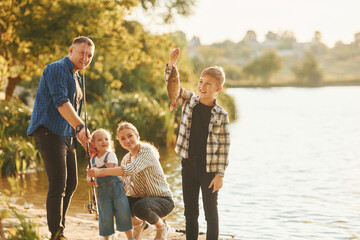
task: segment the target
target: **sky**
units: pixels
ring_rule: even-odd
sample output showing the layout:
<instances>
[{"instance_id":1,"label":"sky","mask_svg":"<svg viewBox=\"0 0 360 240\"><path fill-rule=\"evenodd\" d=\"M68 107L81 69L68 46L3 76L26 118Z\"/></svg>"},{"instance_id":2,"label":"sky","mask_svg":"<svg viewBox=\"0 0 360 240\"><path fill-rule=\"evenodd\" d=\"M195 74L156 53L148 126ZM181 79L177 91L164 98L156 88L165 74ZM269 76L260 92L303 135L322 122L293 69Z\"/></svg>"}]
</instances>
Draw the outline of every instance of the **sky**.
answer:
<instances>
[{"instance_id":1,"label":"sky","mask_svg":"<svg viewBox=\"0 0 360 240\"><path fill-rule=\"evenodd\" d=\"M354 34L360 31L360 0L252 0L197 0L196 6L192 9L193 14L188 17L176 16L174 23L164 26L161 21L154 16L150 17L140 11L135 12L132 17L143 23L146 29L153 33L157 34L179 30L185 32L189 40L194 36L198 36L203 44L210 44L216 42L221 42L227 39L237 42L242 40L248 30L253 30L257 35L259 41L263 41L266 33L270 31L277 33L285 31L293 31L298 42L307 42L312 40L315 31L320 31L322 35L322 41L331 48L339 40L344 43L348 43L354 41Z\"/></svg>"}]
</instances>

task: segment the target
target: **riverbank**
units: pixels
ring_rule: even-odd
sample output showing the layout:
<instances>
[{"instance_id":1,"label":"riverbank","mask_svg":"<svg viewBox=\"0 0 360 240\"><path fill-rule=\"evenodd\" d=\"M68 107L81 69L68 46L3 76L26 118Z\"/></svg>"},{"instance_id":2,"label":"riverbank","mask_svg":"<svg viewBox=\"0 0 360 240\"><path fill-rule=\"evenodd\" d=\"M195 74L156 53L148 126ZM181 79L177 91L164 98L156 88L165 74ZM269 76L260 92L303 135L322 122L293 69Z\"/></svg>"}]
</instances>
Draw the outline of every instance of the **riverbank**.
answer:
<instances>
[{"instance_id":1,"label":"riverbank","mask_svg":"<svg viewBox=\"0 0 360 240\"><path fill-rule=\"evenodd\" d=\"M96 240L100 239L98 232L98 224L97 220L86 219L68 216L66 220L66 224L65 235L69 240ZM49 239L50 235L48 231L46 217L46 213L45 209L36 209L32 207L21 206L14 204L10 205L15 208L18 213L24 215L27 220L32 222L36 224L38 233L41 239ZM11 227L19 223L18 219L12 213L11 216L6 218L2 220L3 227L5 232ZM172 226L172 231L168 237L169 240L185 240L186 238L184 234L175 231L176 226ZM122 240L126 240L126 237L124 233L117 232L112 239ZM147 240L154 239L155 235L154 230L152 233L142 239ZM206 239L206 235L200 235L198 240L202 240ZM0 211L5 210L6 206L4 205L0 205Z\"/></svg>"}]
</instances>

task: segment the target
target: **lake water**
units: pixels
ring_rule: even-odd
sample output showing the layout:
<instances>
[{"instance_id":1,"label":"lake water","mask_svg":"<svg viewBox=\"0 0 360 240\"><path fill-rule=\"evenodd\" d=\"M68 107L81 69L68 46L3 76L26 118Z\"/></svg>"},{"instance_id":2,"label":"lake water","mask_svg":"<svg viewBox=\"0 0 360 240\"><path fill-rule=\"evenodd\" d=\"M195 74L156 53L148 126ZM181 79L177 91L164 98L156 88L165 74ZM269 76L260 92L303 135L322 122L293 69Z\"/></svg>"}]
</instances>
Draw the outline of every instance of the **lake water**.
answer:
<instances>
[{"instance_id":1,"label":"lake water","mask_svg":"<svg viewBox=\"0 0 360 240\"><path fill-rule=\"evenodd\" d=\"M239 114L237 121L231 124L230 164L226 172L223 189L219 193L220 232L222 238L233 234L236 239L249 240L269 239L274 240L305 240L360 239L360 87L329 87L321 88L227 89L235 98ZM12 192L19 198L18 202L30 204L43 208L47 189L46 175L41 171L26 175L21 179L11 182L1 180L0 185L1 189L12 187ZM161 149L161 161L174 195L177 207L168 220L169 224L184 230L184 222L181 189L180 160L171 149ZM73 199L69 215L85 218L93 217L83 208L88 201L89 188L84 179L85 163L79 165L79 187ZM200 221L201 231L205 231L205 220L201 211Z\"/></svg>"}]
</instances>

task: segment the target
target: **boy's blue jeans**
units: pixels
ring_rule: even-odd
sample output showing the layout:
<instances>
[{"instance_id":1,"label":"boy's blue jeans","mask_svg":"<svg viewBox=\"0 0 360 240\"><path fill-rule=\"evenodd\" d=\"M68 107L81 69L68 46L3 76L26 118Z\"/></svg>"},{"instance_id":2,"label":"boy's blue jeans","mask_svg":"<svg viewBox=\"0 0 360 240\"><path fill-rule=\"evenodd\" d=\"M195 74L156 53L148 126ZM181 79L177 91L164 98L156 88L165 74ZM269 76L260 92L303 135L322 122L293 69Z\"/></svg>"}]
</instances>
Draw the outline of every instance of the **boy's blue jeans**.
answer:
<instances>
[{"instance_id":1,"label":"boy's blue jeans","mask_svg":"<svg viewBox=\"0 0 360 240\"><path fill-rule=\"evenodd\" d=\"M217 206L218 192L212 193L212 188L208 188L216 173L206 173L205 167L199 167L199 162L197 157L190 157L187 159L182 158L182 178L183 198L185 210L186 230L186 240L197 240L199 232L198 218L199 214L199 191L201 190L206 222L207 222L207 227L206 240L218 240L219 230L218 211Z\"/></svg>"}]
</instances>

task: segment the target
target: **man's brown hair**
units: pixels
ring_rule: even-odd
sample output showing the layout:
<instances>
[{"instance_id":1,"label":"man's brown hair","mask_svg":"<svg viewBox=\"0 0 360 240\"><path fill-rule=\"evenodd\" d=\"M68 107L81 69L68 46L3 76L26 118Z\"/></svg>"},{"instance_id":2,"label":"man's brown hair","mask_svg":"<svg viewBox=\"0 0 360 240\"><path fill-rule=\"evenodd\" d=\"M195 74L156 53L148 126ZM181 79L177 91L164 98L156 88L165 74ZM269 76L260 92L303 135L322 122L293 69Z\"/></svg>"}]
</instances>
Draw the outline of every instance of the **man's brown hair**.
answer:
<instances>
[{"instance_id":1,"label":"man's brown hair","mask_svg":"<svg viewBox=\"0 0 360 240\"><path fill-rule=\"evenodd\" d=\"M92 46L96 47L95 46L95 45L91 39L87 37L83 36L78 36L80 37L77 37L73 40L72 45L76 44L87 43L87 45Z\"/></svg>"}]
</instances>

